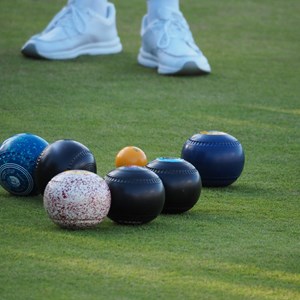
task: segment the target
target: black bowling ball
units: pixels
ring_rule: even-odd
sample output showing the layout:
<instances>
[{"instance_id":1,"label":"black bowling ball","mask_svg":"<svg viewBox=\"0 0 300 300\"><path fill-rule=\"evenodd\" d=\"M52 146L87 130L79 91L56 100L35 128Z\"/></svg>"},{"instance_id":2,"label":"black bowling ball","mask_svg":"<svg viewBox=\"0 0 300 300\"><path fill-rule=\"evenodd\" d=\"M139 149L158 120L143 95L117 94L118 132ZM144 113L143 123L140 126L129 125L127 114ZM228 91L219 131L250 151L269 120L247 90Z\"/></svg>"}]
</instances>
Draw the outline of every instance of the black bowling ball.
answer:
<instances>
[{"instance_id":1,"label":"black bowling ball","mask_svg":"<svg viewBox=\"0 0 300 300\"><path fill-rule=\"evenodd\" d=\"M35 170L35 178L37 186L42 195L48 183L53 177L62 172L69 170L84 170L89 171L95 173L97 172L96 163L94 156L88 148L82 144L76 141L68 139L59 140L47 146L38 158Z\"/></svg>"},{"instance_id":2,"label":"black bowling ball","mask_svg":"<svg viewBox=\"0 0 300 300\"><path fill-rule=\"evenodd\" d=\"M202 184L201 183L201 178L196 168L188 162L179 158L158 158L149 163L146 167L157 174L161 179L164 185L165 191L165 204L162 213L171 213L173 214L186 212L192 208L197 202L200 196Z\"/></svg>"},{"instance_id":3,"label":"black bowling ball","mask_svg":"<svg viewBox=\"0 0 300 300\"><path fill-rule=\"evenodd\" d=\"M138 225L147 223L155 219L161 212L163 208L165 200L165 193L163 184L159 177L153 172L145 167L135 166L123 166L112 171L105 176L105 179L111 191L111 207L108 216L110 219L117 223L127 225Z\"/></svg>"}]
</instances>

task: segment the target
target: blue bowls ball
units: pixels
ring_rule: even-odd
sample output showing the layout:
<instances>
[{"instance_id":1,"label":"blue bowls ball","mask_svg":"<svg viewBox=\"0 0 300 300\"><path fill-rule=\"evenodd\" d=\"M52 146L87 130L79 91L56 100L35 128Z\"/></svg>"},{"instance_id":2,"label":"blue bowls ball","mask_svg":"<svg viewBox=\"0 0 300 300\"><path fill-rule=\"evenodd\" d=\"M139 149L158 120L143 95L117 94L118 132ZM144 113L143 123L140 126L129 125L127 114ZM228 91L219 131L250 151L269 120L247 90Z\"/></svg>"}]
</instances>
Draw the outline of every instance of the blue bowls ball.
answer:
<instances>
[{"instance_id":1,"label":"blue bowls ball","mask_svg":"<svg viewBox=\"0 0 300 300\"><path fill-rule=\"evenodd\" d=\"M226 133L217 131L203 131L198 134L196 134L191 137L184 143L181 154L181 157L193 164L200 174L202 181L202 185L208 187L221 187L230 185L238 179L242 172L244 167L245 157L241 143L234 137Z\"/></svg>"},{"instance_id":2,"label":"blue bowls ball","mask_svg":"<svg viewBox=\"0 0 300 300\"><path fill-rule=\"evenodd\" d=\"M34 178L34 173L36 162L39 156L49 143L37 135L26 133L20 133L9 138L2 143L0 147L0 185L11 194L21 196L38 195L38 190Z\"/></svg>"}]
</instances>

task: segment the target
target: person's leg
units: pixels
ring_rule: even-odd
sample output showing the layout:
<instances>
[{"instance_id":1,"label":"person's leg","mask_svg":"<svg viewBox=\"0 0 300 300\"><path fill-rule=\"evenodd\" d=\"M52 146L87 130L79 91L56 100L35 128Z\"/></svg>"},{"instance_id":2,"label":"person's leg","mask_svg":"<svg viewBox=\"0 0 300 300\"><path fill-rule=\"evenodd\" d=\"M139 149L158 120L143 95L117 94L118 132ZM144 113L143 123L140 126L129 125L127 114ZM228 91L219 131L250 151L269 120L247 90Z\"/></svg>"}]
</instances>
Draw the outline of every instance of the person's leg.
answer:
<instances>
[{"instance_id":1,"label":"person's leg","mask_svg":"<svg viewBox=\"0 0 300 300\"><path fill-rule=\"evenodd\" d=\"M147 0L147 11L148 19L150 22L155 20L156 19L160 18L160 13L163 13L163 11L168 11L172 10L174 12L180 12L180 9L179 0Z\"/></svg>"},{"instance_id":2,"label":"person's leg","mask_svg":"<svg viewBox=\"0 0 300 300\"><path fill-rule=\"evenodd\" d=\"M31 37L20 50L25 56L34 58L57 59L71 59L83 55L100 55L118 53L123 49L117 32L116 23L116 13L114 5L104 0L69 0L66 6L53 18L44 31Z\"/></svg>"},{"instance_id":3,"label":"person's leg","mask_svg":"<svg viewBox=\"0 0 300 300\"><path fill-rule=\"evenodd\" d=\"M147 12L142 21L142 27L141 31L142 41L142 45L139 52L138 61L141 65L151 68L157 68L159 74L171 75L176 74L188 75L207 74L211 72L211 69L207 59L195 43L192 34L188 25L180 10L179 0L147 0Z\"/></svg>"},{"instance_id":4,"label":"person's leg","mask_svg":"<svg viewBox=\"0 0 300 300\"><path fill-rule=\"evenodd\" d=\"M87 8L88 8L96 12L103 17L106 17L107 11L108 0L77 0L76 3L78 7L78 8L83 10Z\"/></svg>"}]
</instances>

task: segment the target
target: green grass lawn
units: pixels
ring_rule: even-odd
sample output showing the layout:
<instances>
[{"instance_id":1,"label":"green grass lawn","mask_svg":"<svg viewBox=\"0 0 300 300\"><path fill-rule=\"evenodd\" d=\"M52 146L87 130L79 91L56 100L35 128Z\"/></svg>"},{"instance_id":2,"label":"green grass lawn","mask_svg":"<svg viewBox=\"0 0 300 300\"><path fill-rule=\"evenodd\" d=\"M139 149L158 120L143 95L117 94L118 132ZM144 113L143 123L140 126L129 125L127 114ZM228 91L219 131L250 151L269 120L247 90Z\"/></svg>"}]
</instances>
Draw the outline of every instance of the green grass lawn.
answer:
<instances>
[{"instance_id":1,"label":"green grass lawn","mask_svg":"<svg viewBox=\"0 0 300 300\"><path fill-rule=\"evenodd\" d=\"M71 61L57 62L27 59L21 56L19 49L30 36L42 30L55 13L62 7L65 1L0 0L0 141L20 132L32 132L51 142L64 138L74 139L88 146L97 159L98 174L103 177L114 168L115 155L123 146L134 145L143 149L150 160L163 156L180 156L181 148L187 138L201 130L218 130L227 132L239 139L245 151L246 161L242 176L232 186L224 188L204 188L197 204L191 211L181 215L162 215L147 225L133 227L116 225L108 219L94 229L79 231L62 230L51 222L44 210L41 196L23 198L10 195L0 188L0 299L226 299L266 299L291 300L300 299L300 163L300 83L299 1L291 0L237 1L197 0L183 0L182 9L191 26L195 39L209 59L214 73L204 77L164 77L138 65L136 59L140 43L139 31L141 18L145 11L145 1L135 0L126 1L116 0L119 33L125 50L119 55L96 57L82 57Z\"/></svg>"}]
</instances>

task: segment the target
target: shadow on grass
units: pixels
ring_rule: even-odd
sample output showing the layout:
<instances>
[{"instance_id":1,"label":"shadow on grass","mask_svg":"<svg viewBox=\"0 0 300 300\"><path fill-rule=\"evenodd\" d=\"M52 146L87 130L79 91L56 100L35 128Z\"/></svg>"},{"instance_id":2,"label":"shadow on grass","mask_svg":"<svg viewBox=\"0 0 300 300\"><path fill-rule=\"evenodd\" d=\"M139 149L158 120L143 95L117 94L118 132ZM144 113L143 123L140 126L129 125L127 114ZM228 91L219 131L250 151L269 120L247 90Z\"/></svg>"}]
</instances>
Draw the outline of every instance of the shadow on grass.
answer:
<instances>
[{"instance_id":1,"label":"shadow on grass","mask_svg":"<svg viewBox=\"0 0 300 300\"><path fill-rule=\"evenodd\" d=\"M253 185L238 184L222 188L203 188L202 194L196 205L190 210L186 212L178 214L161 214L156 218L148 223L140 225L123 225L115 223L107 217L99 224L94 227L85 229L64 229L53 223L43 208L43 199L42 195L27 197L14 196L6 192L1 193L2 207L7 210L7 218L17 213L20 216L18 220L18 224L32 224L37 230L41 230L45 232L59 232L63 235L69 235L101 238L110 237L131 237L140 234L146 234L152 237L158 233L163 233L163 235L175 235L186 230L198 230L206 227L223 226L228 226L228 224L240 224L248 221L243 207L233 206L235 200L231 200L232 194L241 203L246 200L253 200L254 195L261 195L262 192L266 193L268 191L259 190ZM205 198L205 202L209 202L209 207L201 200ZM222 201L226 202L228 205L223 205Z\"/></svg>"},{"instance_id":2,"label":"shadow on grass","mask_svg":"<svg viewBox=\"0 0 300 300\"><path fill-rule=\"evenodd\" d=\"M109 76L111 74L122 74L127 75L138 73L149 73L149 69L141 66L138 63L135 55L131 53L127 52L123 52L119 54L104 55L94 56L88 56L88 55L68 60L52 60L42 59L28 58L21 55L16 57L19 61L21 65L26 66L34 67L38 68L42 66L44 68L50 69L54 71L63 69L67 74L70 71L83 71L96 69L100 74L102 71L105 76Z\"/></svg>"},{"instance_id":3,"label":"shadow on grass","mask_svg":"<svg viewBox=\"0 0 300 300\"><path fill-rule=\"evenodd\" d=\"M123 51L122 53L116 54L91 56L87 55L78 57L78 58L67 60L50 60L38 58L29 58L22 55L16 56L22 66L30 66L31 70L38 70L42 65L43 71L50 70L55 73L60 72L68 73L73 71L82 72L90 72L90 76L94 75L89 71L95 70L104 76L109 78L110 77L130 78L139 76L138 79L144 78L149 76L153 79L154 74L157 78L157 80L170 80L170 78L182 78L182 80L191 80L192 77L198 78L200 74L197 73L186 76L189 74L177 74L166 76L157 76L157 71L156 68L148 68L140 65L137 60L137 53ZM206 77L205 74L201 74L201 77Z\"/></svg>"},{"instance_id":4,"label":"shadow on grass","mask_svg":"<svg viewBox=\"0 0 300 300\"><path fill-rule=\"evenodd\" d=\"M7 218L14 218L13 216L17 214L18 218L17 224L21 226L25 225L33 225L38 231L49 232L59 232L64 235L68 235L92 237L93 236L98 238L108 236L122 237L127 236L134 236L137 234L146 234L151 236L155 235L159 232L169 235L175 235L186 228L192 229L211 225L208 224L225 224L239 217L228 210L220 210L214 209L206 210L201 207L201 203L190 210L186 212L178 214L161 214L151 221L145 224L137 225L123 225L114 222L107 217L99 224L94 227L83 229L70 229L62 228L52 222L45 211L43 205L43 199L41 195L33 197L19 197L6 193L1 194L2 203L2 208L7 211Z\"/></svg>"},{"instance_id":5,"label":"shadow on grass","mask_svg":"<svg viewBox=\"0 0 300 300\"><path fill-rule=\"evenodd\" d=\"M267 188L255 183L245 183L241 184L234 184L229 186L223 187L203 187L202 190L202 195L207 194L207 195L222 196L225 198L230 197L231 195L235 198L239 198L242 200L253 200L259 198L263 195L269 195L272 191L271 189Z\"/></svg>"},{"instance_id":6,"label":"shadow on grass","mask_svg":"<svg viewBox=\"0 0 300 300\"><path fill-rule=\"evenodd\" d=\"M43 207L43 199L41 195L29 196L21 196L10 194L9 192L3 191L0 195L1 199L3 199L5 203L10 203L14 205L21 205L36 207Z\"/></svg>"}]
</instances>

